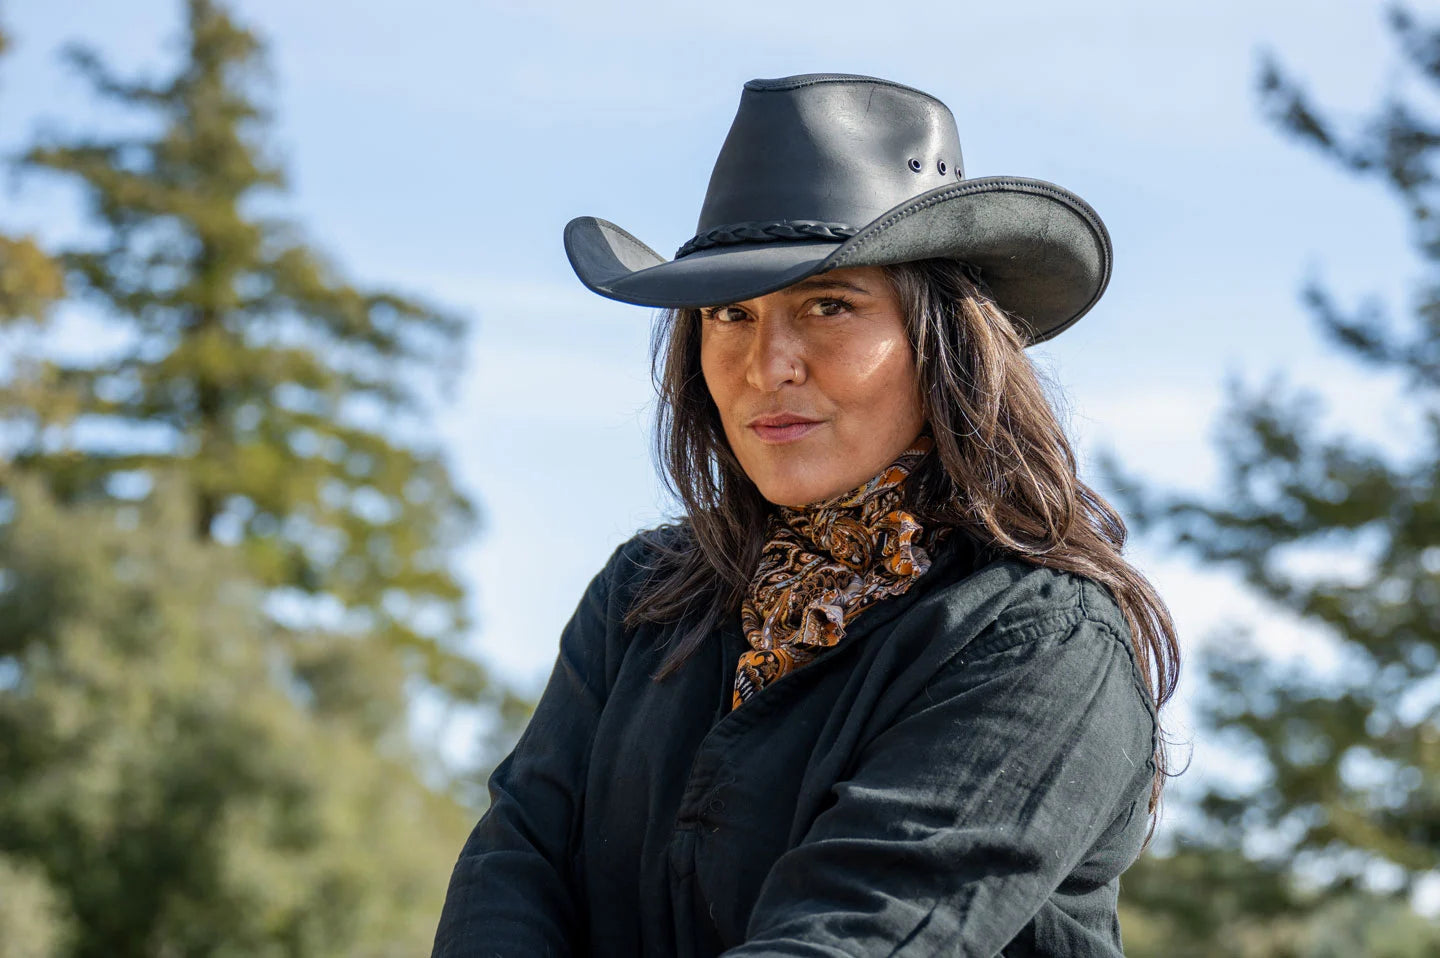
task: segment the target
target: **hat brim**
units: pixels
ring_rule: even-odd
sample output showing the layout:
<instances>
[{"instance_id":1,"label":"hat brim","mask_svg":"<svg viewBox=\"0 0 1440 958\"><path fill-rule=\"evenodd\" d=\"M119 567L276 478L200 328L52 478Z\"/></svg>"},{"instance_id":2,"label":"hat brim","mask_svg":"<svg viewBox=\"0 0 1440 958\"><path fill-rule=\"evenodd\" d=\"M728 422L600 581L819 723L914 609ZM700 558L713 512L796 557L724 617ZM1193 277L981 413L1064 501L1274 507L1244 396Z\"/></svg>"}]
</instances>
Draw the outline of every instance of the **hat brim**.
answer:
<instances>
[{"instance_id":1,"label":"hat brim","mask_svg":"<svg viewBox=\"0 0 1440 958\"><path fill-rule=\"evenodd\" d=\"M954 258L976 265L998 304L1027 327L1021 331L1032 345L1053 337L1080 319L1098 301L1108 283L1113 262L1109 235L1095 211L1075 194L1045 181L1010 176L967 180L921 194L883 214L844 241L780 241L716 246L668 261L617 225L592 217L575 218L566 226L564 237L567 255L580 281L597 294L624 302L655 307L698 307L738 302L779 290L809 276L838 268L892 264L930 258Z\"/></svg>"}]
</instances>

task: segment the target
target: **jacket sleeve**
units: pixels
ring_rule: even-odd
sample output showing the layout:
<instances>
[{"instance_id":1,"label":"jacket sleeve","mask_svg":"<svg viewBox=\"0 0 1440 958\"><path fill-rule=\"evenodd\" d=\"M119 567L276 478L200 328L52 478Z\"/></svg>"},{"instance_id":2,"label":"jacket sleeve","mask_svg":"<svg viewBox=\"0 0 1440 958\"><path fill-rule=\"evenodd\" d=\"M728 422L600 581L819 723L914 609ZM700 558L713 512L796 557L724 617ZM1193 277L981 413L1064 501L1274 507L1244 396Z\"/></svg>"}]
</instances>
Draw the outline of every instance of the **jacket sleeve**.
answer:
<instances>
[{"instance_id":1,"label":"jacket sleeve","mask_svg":"<svg viewBox=\"0 0 1440 958\"><path fill-rule=\"evenodd\" d=\"M453 870L433 946L432 958L466 958L495 955L570 955L584 946L575 938L580 919L570 872L594 731L606 694L604 667L612 583L623 545L590 583L561 636L557 660L532 717L511 753L496 767L489 781L490 805L470 835Z\"/></svg>"},{"instance_id":2,"label":"jacket sleeve","mask_svg":"<svg viewBox=\"0 0 1440 958\"><path fill-rule=\"evenodd\" d=\"M725 953L732 958L768 956L997 955L1026 925L1116 817L1149 792L1155 716L1127 642L1106 622L1073 618L1047 632L1040 621L1002 635L982 634L939 672L893 722L860 751L850 776L833 787L834 802L819 815L802 842L777 860L761 889L744 944Z\"/></svg>"}]
</instances>

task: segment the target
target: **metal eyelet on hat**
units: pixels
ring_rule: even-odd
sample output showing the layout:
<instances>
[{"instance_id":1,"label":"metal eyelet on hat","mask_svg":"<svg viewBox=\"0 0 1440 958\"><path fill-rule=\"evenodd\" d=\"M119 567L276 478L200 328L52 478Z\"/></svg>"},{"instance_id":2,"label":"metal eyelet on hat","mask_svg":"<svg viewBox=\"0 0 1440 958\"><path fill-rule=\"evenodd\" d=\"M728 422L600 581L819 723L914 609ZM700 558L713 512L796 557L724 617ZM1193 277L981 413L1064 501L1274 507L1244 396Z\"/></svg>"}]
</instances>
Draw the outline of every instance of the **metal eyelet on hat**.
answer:
<instances>
[{"instance_id":1,"label":"metal eyelet on hat","mask_svg":"<svg viewBox=\"0 0 1440 958\"><path fill-rule=\"evenodd\" d=\"M940 175L945 175L947 172L947 165L943 159L938 161L937 168Z\"/></svg>"},{"instance_id":2,"label":"metal eyelet on hat","mask_svg":"<svg viewBox=\"0 0 1440 958\"><path fill-rule=\"evenodd\" d=\"M912 171L917 173L921 172L923 165L919 159L915 158L911 158L908 163L909 167Z\"/></svg>"}]
</instances>

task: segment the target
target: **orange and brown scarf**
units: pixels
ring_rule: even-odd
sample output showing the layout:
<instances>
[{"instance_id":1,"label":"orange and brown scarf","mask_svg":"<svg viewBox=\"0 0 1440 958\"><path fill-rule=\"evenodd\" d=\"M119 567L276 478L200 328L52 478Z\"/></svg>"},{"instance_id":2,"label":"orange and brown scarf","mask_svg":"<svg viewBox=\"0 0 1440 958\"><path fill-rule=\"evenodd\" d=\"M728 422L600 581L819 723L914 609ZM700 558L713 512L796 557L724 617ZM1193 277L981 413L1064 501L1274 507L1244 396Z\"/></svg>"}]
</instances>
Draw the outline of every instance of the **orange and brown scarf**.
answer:
<instances>
[{"instance_id":1,"label":"orange and brown scarf","mask_svg":"<svg viewBox=\"0 0 1440 958\"><path fill-rule=\"evenodd\" d=\"M847 624L874 602L904 593L930 568L932 552L948 531L947 526L925 531L911 514L901 509L901 484L933 445L931 437L923 434L889 466L857 489L798 508L779 506L767 525L767 540L741 611L742 625L751 649L739 657L732 707L738 708L761 688L812 660L820 651L841 641Z\"/></svg>"}]
</instances>

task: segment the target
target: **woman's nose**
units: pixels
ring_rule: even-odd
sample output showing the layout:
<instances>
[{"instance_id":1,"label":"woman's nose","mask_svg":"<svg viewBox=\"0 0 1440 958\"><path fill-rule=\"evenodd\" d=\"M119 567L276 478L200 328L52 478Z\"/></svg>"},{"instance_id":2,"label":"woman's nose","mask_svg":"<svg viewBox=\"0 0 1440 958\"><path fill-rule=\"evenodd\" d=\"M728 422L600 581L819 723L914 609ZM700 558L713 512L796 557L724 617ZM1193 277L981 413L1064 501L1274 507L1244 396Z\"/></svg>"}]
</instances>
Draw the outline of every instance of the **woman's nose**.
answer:
<instances>
[{"instance_id":1,"label":"woman's nose","mask_svg":"<svg viewBox=\"0 0 1440 958\"><path fill-rule=\"evenodd\" d=\"M787 324L768 322L762 318L756 324L756 330L752 341L746 373L747 382L753 387L764 392L774 392L787 383L798 385L803 382L806 374L805 369L803 342Z\"/></svg>"}]
</instances>

